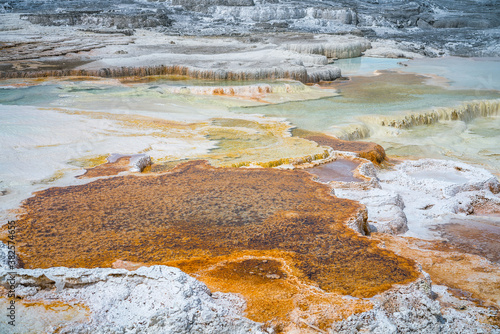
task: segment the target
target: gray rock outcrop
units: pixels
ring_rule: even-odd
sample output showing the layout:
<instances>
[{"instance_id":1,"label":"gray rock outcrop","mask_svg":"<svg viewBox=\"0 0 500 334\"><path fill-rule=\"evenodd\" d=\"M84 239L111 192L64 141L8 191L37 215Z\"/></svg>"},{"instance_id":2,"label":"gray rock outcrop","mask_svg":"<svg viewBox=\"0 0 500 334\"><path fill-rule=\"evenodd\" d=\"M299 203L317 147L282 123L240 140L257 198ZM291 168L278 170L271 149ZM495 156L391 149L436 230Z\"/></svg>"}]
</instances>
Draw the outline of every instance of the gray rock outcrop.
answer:
<instances>
[{"instance_id":1,"label":"gray rock outcrop","mask_svg":"<svg viewBox=\"0 0 500 334\"><path fill-rule=\"evenodd\" d=\"M103 13L99 11L74 11L62 13L32 14L21 15L21 17L34 24L61 26L72 26L79 25L84 26L105 28L130 29L160 27L165 27L170 26L172 22L164 10L157 10L156 13L138 13L131 15L127 14Z\"/></svg>"},{"instance_id":2,"label":"gray rock outcrop","mask_svg":"<svg viewBox=\"0 0 500 334\"><path fill-rule=\"evenodd\" d=\"M85 0L71 1L48 1L21 0L0 4L0 12L30 13L25 19L42 24L55 25L81 25L91 29L117 27L156 29L163 32L185 35L238 35L257 32L277 32L354 33L363 34L368 37L398 40L403 47L408 43L414 43L414 48L407 46L409 51L432 56L446 53L463 56L499 55L498 42L500 35L500 8L495 1L416 0L412 1L388 0L328 0L322 1L270 0L147 0L130 0L126 1L114 0L99 1L99 5L92 1Z\"/></svg>"}]
</instances>

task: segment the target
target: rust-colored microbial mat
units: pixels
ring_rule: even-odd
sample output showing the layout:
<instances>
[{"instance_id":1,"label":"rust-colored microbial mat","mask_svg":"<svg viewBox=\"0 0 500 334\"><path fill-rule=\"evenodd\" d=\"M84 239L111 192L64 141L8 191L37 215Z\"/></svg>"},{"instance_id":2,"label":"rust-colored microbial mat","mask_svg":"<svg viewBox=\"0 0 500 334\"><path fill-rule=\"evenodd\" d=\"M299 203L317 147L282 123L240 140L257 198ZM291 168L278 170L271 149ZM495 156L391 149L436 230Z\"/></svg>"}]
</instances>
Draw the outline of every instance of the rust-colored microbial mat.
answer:
<instances>
[{"instance_id":1,"label":"rust-colored microbial mat","mask_svg":"<svg viewBox=\"0 0 500 334\"><path fill-rule=\"evenodd\" d=\"M388 249L394 251L403 256L413 259L422 265L423 270L431 275L433 283L445 285L451 288L467 291L472 294L472 297L483 301L487 306L492 305L497 307L500 303L500 291L499 287L500 275L500 269L498 265L487 261L481 256L471 254L463 253L462 250L449 243L443 245L442 241L429 241L418 239L387 235L380 233L376 233L374 237L383 241Z\"/></svg>"},{"instance_id":2,"label":"rust-colored microbial mat","mask_svg":"<svg viewBox=\"0 0 500 334\"><path fill-rule=\"evenodd\" d=\"M260 322L289 317L300 301L313 300L315 295L325 298L325 291L360 297L370 297L398 283L406 283L419 276L413 262L377 247L377 242L358 234L345 226L345 222L356 214L360 207L356 202L331 196L327 186L314 182L311 175L302 171L287 171L270 169L214 168L201 161L184 163L169 173L121 176L99 180L83 185L49 189L37 193L23 204L24 214L17 223L20 256L26 268L71 267L110 267L117 263L133 263L174 265L202 280L213 290L241 293L249 303L248 316ZM352 309L347 314L367 308ZM301 292L303 299L296 297Z\"/></svg>"},{"instance_id":3,"label":"rust-colored microbial mat","mask_svg":"<svg viewBox=\"0 0 500 334\"><path fill-rule=\"evenodd\" d=\"M451 224L446 224L436 227L436 230L440 232L440 236L446 239L448 244L453 247L458 249L463 252L478 255L484 257L493 262L500 263L500 245L498 241L500 240L500 226L487 220L482 221L479 219L472 221L461 221L459 218L451 221Z\"/></svg>"}]
</instances>

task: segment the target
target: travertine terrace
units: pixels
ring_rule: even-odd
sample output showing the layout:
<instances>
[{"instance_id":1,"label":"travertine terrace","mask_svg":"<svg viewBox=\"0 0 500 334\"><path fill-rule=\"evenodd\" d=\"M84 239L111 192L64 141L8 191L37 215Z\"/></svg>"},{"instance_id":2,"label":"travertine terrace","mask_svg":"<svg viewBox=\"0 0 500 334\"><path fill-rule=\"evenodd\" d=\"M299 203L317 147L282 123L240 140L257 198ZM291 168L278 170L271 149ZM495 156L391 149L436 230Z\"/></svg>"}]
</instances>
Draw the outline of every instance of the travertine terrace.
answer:
<instances>
[{"instance_id":1,"label":"travertine terrace","mask_svg":"<svg viewBox=\"0 0 500 334\"><path fill-rule=\"evenodd\" d=\"M25 268L74 267L111 267L116 262L172 265L199 278L217 291L242 293L249 301L248 315L253 320L270 322L275 316L284 321L296 306L293 301L296 294L319 288L318 293L331 292L359 297L370 297L397 284L411 281L419 275L412 262L377 247L377 243L347 228L345 223L363 208L353 201L336 198L330 195L328 187L312 181L311 176L303 171L282 171L270 169L214 168L203 162L191 162L179 166L169 173L116 177L99 180L84 185L50 189L40 192L26 201L23 207L26 213L18 222L18 234L24 245L20 249L20 258Z\"/></svg>"},{"instance_id":2,"label":"travertine terrace","mask_svg":"<svg viewBox=\"0 0 500 334\"><path fill-rule=\"evenodd\" d=\"M280 334L400 334L495 334L499 333L500 275L498 238L500 234L500 7L497 0L36 0L0 1L0 333Z\"/></svg>"}]
</instances>

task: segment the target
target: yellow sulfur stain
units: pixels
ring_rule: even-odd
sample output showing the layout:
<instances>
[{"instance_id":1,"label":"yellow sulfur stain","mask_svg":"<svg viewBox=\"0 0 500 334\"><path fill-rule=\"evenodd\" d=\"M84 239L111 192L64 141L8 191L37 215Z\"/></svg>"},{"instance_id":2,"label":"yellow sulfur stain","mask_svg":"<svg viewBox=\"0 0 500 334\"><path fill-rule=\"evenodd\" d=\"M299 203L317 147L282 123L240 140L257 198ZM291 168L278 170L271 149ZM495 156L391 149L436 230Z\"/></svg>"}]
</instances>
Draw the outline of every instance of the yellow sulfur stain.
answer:
<instances>
[{"instance_id":1,"label":"yellow sulfur stain","mask_svg":"<svg viewBox=\"0 0 500 334\"><path fill-rule=\"evenodd\" d=\"M15 327L10 326L7 322L8 318L4 316L0 319L0 332L4 333L21 334L57 333L60 328L71 323L84 323L89 321L90 311L85 305L77 303L73 304L69 304L61 301L28 301L21 299L15 299L16 317ZM10 302L10 298L0 297L0 307L5 310Z\"/></svg>"}]
</instances>

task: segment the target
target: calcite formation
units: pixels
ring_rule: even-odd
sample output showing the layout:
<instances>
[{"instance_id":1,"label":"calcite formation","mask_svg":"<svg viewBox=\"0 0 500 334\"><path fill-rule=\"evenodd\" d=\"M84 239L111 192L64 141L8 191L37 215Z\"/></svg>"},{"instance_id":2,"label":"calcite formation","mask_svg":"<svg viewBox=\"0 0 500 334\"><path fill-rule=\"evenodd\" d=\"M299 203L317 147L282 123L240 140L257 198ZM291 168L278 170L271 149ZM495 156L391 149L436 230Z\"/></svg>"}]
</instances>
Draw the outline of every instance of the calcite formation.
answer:
<instances>
[{"instance_id":1,"label":"calcite formation","mask_svg":"<svg viewBox=\"0 0 500 334\"><path fill-rule=\"evenodd\" d=\"M58 332L71 333L116 333L121 332L160 333L266 333L261 325L242 317L246 302L236 295L216 292L212 294L206 285L175 268L163 266L144 267L132 272L122 269L101 268L97 269L86 269L54 268L17 271L18 278L17 293L20 299L17 306L23 316L14 328L0 320L0 331L10 333L12 329L17 333L54 333ZM2 271L0 279L3 283L9 275ZM8 299L0 297L0 305L7 305Z\"/></svg>"},{"instance_id":2,"label":"calcite formation","mask_svg":"<svg viewBox=\"0 0 500 334\"><path fill-rule=\"evenodd\" d=\"M149 13L142 13L134 15L128 15L121 13L101 13L98 11L73 11L61 13L45 14L31 14L20 16L33 24L63 26L95 26L103 28L129 29L144 28L149 28L162 26L169 26L172 22L164 11L159 10L152 15Z\"/></svg>"},{"instance_id":3,"label":"calcite formation","mask_svg":"<svg viewBox=\"0 0 500 334\"><path fill-rule=\"evenodd\" d=\"M6 79L7 114L7 127L23 126L29 132L7 145L24 164L7 163L8 168L28 170L2 183L0 196L14 207L34 189L43 189L25 200L17 214L17 304L21 320L17 332L80 333L157 332L180 333L408 333L498 333L499 276L497 243L500 183L496 177L482 169L455 162L424 159L399 163L386 157L384 149L376 144L350 141L390 134L404 144L384 145L390 154L409 148L403 137L419 127L469 122L499 115L498 92L484 79L475 91L443 88L448 82L433 76L433 85L422 75L386 71L345 79L336 63L338 59L370 55L399 58L445 55L499 56L500 10L495 1L401 0L360 1L352 0L104 0L98 2L86 0L22 0L0 4L0 78L26 78L23 82ZM329 124L298 122L301 117L317 118L305 103L302 111L282 114L292 123L263 116L240 116L238 106L280 103L286 109L289 101L316 100L328 96L321 117L335 119ZM0 244L0 308L7 306L9 248ZM36 149L24 151L25 143L45 131L58 138L37 143ZM89 80L122 87L94 96L100 85L75 83ZM46 89L55 95L32 102L30 93ZM103 144L102 128L121 145ZM53 123L73 125L62 133L50 130ZM49 77L64 77L57 89L46 84ZM126 92L134 83L158 80L154 84ZM35 109L32 105L61 108L58 113ZM163 80L189 79L188 83L162 85ZM111 155L103 165L105 157L124 148L130 156ZM55 149L67 137L78 143ZM334 135L292 129L293 125ZM186 105L203 112L188 116ZM7 241L7 227L3 227L0 240ZM0 332L6 332L5 317L0 320ZM39 84L41 89L12 90ZM123 109L140 112L142 116L122 113ZM411 113L400 114L401 101ZM494 157L494 151L483 148L486 157ZM473 73L490 75L476 67Z\"/></svg>"},{"instance_id":4,"label":"calcite formation","mask_svg":"<svg viewBox=\"0 0 500 334\"><path fill-rule=\"evenodd\" d=\"M319 1L307 0L298 1L294 0L212 0L196 1L190 0L154 1L130 0L125 5L119 0L100 1L97 7L94 2L85 0L73 1L44 1L22 0L0 4L0 13L29 13L27 20L46 25L77 24L83 29L119 31L125 27L133 34L136 28L147 28L173 34L206 35L254 34L258 32L302 32L343 33L349 32L368 35L373 38L395 39L406 50L434 56L444 52L460 56L483 55L498 55L498 9L493 0L462 2L450 0L429 1L419 0L404 2L397 0L374 1L332 0Z\"/></svg>"},{"instance_id":5,"label":"calcite formation","mask_svg":"<svg viewBox=\"0 0 500 334\"><path fill-rule=\"evenodd\" d=\"M412 161L406 161L398 164L389 169L378 171L372 170L373 187L368 189L354 185L334 185L336 195L358 201L366 206L368 210L368 220L371 230L385 233L398 234L409 232L413 236L432 236L428 229L436 223L436 217L446 221L454 216L473 214L476 206L481 208L486 203L493 208L500 208L500 183L494 175L483 169L457 162L427 159Z\"/></svg>"},{"instance_id":6,"label":"calcite formation","mask_svg":"<svg viewBox=\"0 0 500 334\"><path fill-rule=\"evenodd\" d=\"M397 117L377 117L376 121L379 125L384 126L398 128L402 129L409 128L421 125L428 125L446 121L454 121L458 120L468 122L479 117L491 117L498 116L500 112L500 100L486 100L484 101L471 101L455 107L439 108L429 111L411 113Z\"/></svg>"},{"instance_id":7,"label":"calcite formation","mask_svg":"<svg viewBox=\"0 0 500 334\"><path fill-rule=\"evenodd\" d=\"M356 314L342 321L335 323L330 332L335 333L397 333L412 333L416 332L433 334L444 333L495 333L495 328L484 321L496 313L475 307L473 303L465 302L451 296L445 287L432 287L429 275L425 275L424 277L406 286L391 290L377 297L374 308L362 313Z\"/></svg>"},{"instance_id":8,"label":"calcite formation","mask_svg":"<svg viewBox=\"0 0 500 334\"><path fill-rule=\"evenodd\" d=\"M10 33L1 39L3 52L0 58L0 78L29 78L75 76L100 77L139 77L163 75L173 75L200 79L236 81L290 79L308 83L334 80L341 77L340 68L330 65L327 57L339 57L358 56L371 45L367 39L357 36L341 36L302 34L285 34L278 36L263 34L257 37L257 42L251 42L248 37L201 38L162 34L157 32L142 30L140 40L121 29L118 35L109 30L101 31L79 29L70 24L59 36L53 37L55 27L42 27L21 21L11 14L1 28ZM313 47L294 51L293 44L301 41ZM25 30L25 37L21 39L18 33L19 28ZM110 25L115 20L112 16L105 25ZM323 54L317 51L324 48ZM53 14L59 17L64 14Z\"/></svg>"}]
</instances>

